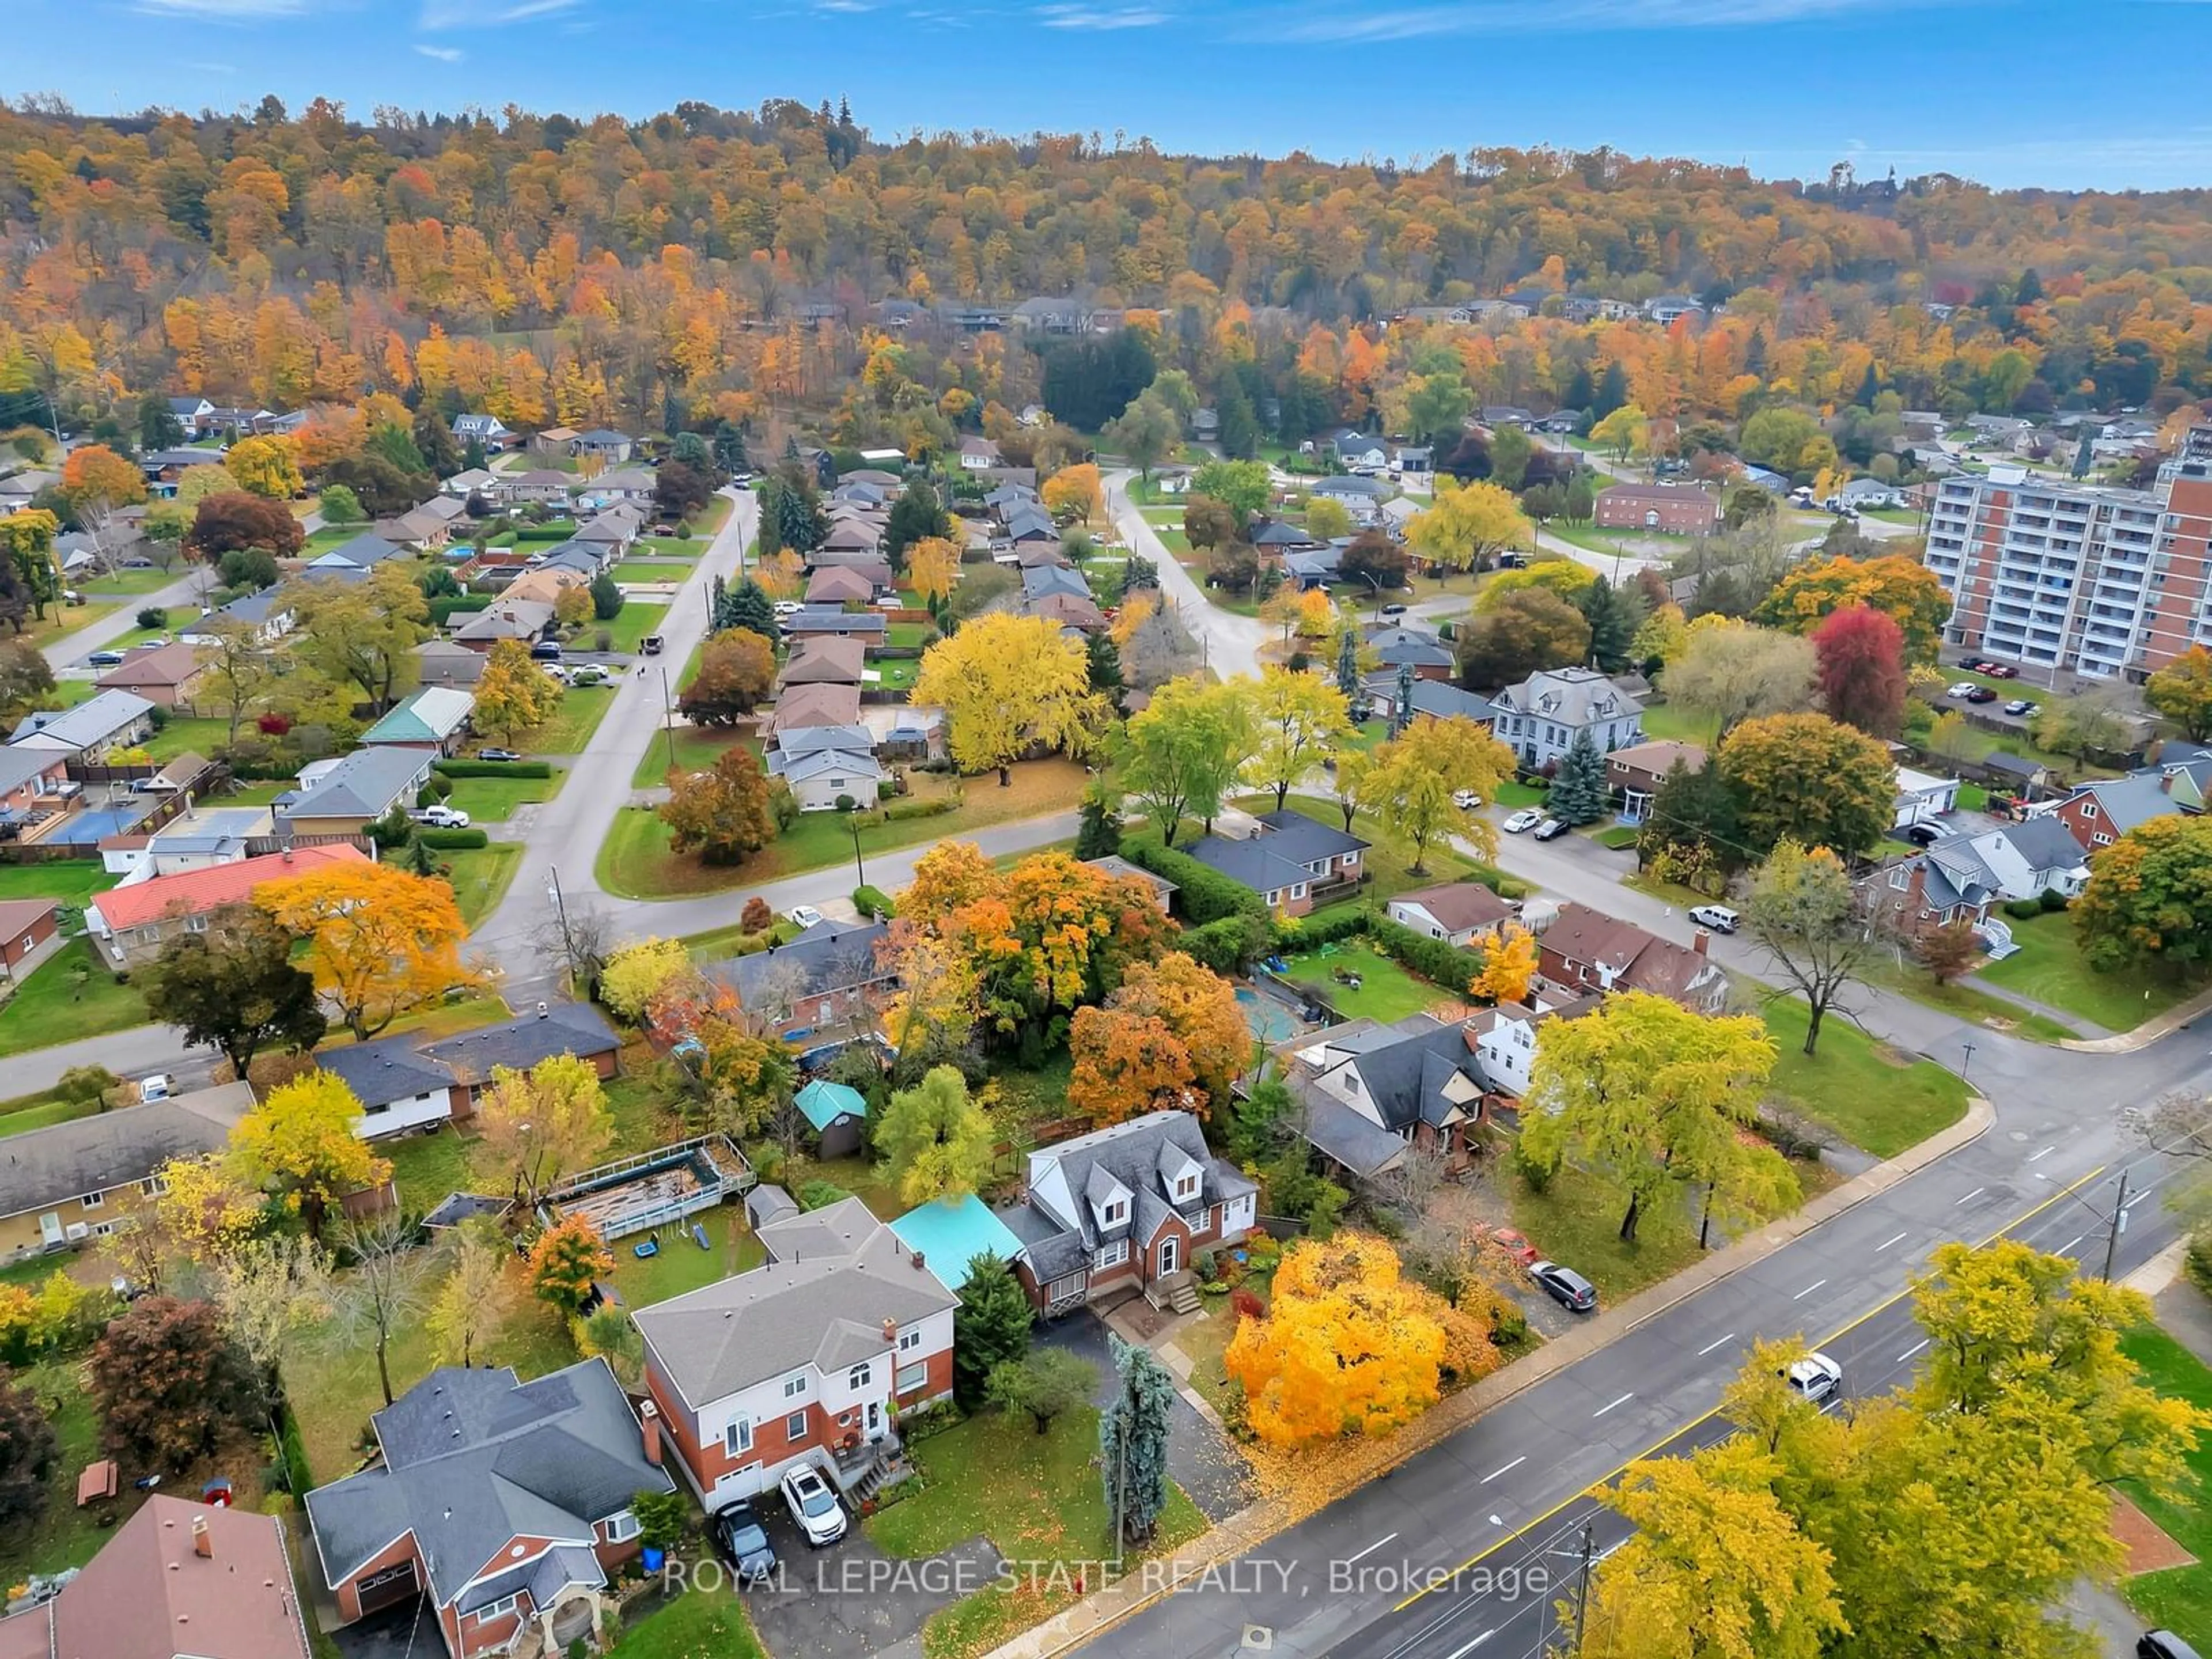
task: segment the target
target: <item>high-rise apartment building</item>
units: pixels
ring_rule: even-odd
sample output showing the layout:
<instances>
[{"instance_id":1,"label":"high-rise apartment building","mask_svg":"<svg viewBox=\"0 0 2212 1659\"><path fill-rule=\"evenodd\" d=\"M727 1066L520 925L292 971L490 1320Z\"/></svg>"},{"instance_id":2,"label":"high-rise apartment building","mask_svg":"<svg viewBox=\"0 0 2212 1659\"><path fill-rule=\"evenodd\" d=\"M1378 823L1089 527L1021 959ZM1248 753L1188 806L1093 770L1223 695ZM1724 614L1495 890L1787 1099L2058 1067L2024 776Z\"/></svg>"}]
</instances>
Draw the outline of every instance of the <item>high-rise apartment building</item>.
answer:
<instances>
[{"instance_id":1,"label":"high-rise apartment building","mask_svg":"<svg viewBox=\"0 0 2212 1659\"><path fill-rule=\"evenodd\" d=\"M1985 477L1954 476L1941 481L1931 513L1925 560L1954 599L1946 640L1996 659L2074 672L2087 677L2141 679L2197 644L2212 643L2212 424L2192 428L2179 454L2165 464L2153 489L2134 489L2094 486L2014 467L1993 466Z\"/></svg>"}]
</instances>

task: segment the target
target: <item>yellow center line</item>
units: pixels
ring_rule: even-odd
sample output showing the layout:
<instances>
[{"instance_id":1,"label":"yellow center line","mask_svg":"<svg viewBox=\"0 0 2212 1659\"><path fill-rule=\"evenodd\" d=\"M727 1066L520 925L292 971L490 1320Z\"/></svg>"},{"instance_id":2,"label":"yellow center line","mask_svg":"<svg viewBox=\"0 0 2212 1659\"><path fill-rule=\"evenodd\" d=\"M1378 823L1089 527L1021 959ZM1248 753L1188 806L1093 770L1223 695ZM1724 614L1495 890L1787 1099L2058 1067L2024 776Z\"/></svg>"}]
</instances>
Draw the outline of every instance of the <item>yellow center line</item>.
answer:
<instances>
[{"instance_id":1,"label":"yellow center line","mask_svg":"<svg viewBox=\"0 0 2212 1659\"><path fill-rule=\"evenodd\" d=\"M1648 1460L1662 1448L1686 1435L1719 1414L1717 1405L1670 1431L1642 1452L1629 1458L1590 1486L1572 1494L1478 1552L1449 1572L1393 1606L1392 1613L1400 1613L1460 1577L1477 1564L1516 1541L1582 1499L1593 1496L1636 1463ZM1982 1248L2027 1224L2105 1173L2110 1165L2101 1164L1983 1238L1974 1248ZM1908 1285L1824 1338L1815 1346L1835 1342L1911 1295Z\"/></svg>"}]
</instances>

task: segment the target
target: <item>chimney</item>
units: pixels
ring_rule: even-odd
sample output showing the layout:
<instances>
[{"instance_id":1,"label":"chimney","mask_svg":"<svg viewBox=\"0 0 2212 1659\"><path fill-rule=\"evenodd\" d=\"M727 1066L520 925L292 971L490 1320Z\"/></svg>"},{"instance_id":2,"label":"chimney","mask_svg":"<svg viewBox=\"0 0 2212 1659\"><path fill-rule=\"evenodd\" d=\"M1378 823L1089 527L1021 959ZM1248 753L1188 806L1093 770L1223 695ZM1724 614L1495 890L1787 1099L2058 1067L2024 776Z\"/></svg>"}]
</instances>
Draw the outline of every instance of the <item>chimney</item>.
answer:
<instances>
[{"instance_id":1,"label":"chimney","mask_svg":"<svg viewBox=\"0 0 2212 1659\"><path fill-rule=\"evenodd\" d=\"M1711 936L1709 931L1700 927L1693 934L1692 947L1694 952L1701 956L1707 955Z\"/></svg>"},{"instance_id":2,"label":"chimney","mask_svg":"<svg viewBox=\"0 0 2212 1659\"><path fill-rule=\"evenodd\" d=\"M191 1528L194 1553L199 1559L212 1559L214 1553L211 1536L208 1518L204 1516L193 1517Z\"/></svg>"},{"instance_id":3,"label":"chimney","mask_svg":"<svg viewBox=\"0 0 2212 1659\"><path fill-rule=\"evenodd\" d=\"M642 1436L642 1450L647 1462L657 1467L662 1463L661 1432L659 1410L656 1403L649 1400L641 1406L641 1419Z\"/></svg>"},{"instance_id":4,"label":"chimney","mask_svg":"<svg viewBox=\"0 0 2212 1659\"><path fill-rule=\"evenodd\" d=\"M882 1334L886 1343L896 1343L898 1328L897 1321L889 1318L882 1320Z\"/></svg>"},{"instance_id":5,"label":"chimney","mask_svg":"<svg viewBox=\"0 0 2212 1659\"><path fill-rule=\"evenodd\" d=\"M917 1270L924 1270L926 1264L925 1255L921 1249L915 1249L912 1253L912 1267Z\"/></svg>"}]
</instances>

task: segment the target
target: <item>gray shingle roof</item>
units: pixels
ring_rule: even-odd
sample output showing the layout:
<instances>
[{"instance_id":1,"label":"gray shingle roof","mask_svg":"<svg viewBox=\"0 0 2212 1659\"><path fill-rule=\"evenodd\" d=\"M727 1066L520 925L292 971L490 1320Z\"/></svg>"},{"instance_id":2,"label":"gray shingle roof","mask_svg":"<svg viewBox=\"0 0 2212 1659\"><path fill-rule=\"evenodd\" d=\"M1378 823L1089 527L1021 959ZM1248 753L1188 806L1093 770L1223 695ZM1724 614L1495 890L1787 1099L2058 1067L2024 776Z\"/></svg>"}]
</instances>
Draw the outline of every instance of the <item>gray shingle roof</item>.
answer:
<instances>
[{"instance_id":1,"label":"gray shingle roof","mask_svg":"<svg viewBox=\"0 0 2212 1659\"><path fill-rule=\"evenodd\" d=\"M1406 1154L1407 1143L1342 1103L1316 1097L1310 1099L1298 1130L1308 1141L1340 1164L1365 1177L1376 1175Z\"/></svg>"},{"instance_id":2,"label":"gray shingle roof","mask_svg":"<svg viewBox=\"0 0 2212 1659\"><path fill-rule=\"evenodd\" d=\"M411 749L380 746L356 750L293 799L286 808L287 816L299 817L378 817L396 803L411 805L411 800L404 799L428 770L431 757L427 753Z\"/></svg>"},{"instance_id":3,"label":"gray shingle roof","mask_svg":"<svg viewBox=\"0 0 2212 1659\"><path fill-rule=\"evenodd\" d=\"M816 995L869 983L887 976L888 971L878 961L878 945L889 933L884 924L850 925L824 921L781 947L710 965L708 970L735 988L742 1006L757 1010L773 1001Z\"/></svg>"},{"instance_id":4,"label":"gray shingle roof","mask_svg":"<svg viewBox=\"0 0 2212 1659\"><path fill-rule=\"evenodd\" d=\"M241 1083L174 1098L103 1113L9 1136L0 1146L0 1216L16 1215L145 1179L170 1158L219 1151L227 1144L229 1126L252 1106L252 1091Z\"/></svg>"},{"instance_id":5,"label":"gray shingle roof","mask_svg":"<svg viewBox=\"0 0 2212 1659\"><path fill-rule=\"evenodd\" d=\"M343 1079L364 1107L372 1108L447 1088L455 1080L452 1068L420 1054L412 1037L398 1036L325 1049L314 1056L319 1067Z\"/></svg>"},{"instance_id":6,"label":"gray shingle roof","mask_svg":"<svg viewBox=\"0 0 2212 1659\"><path fill-rule=\"evenodd\" d=\"M118 689L101 691L71 709L35 712L26 716L9 738L11 744L19 744L35 735L41 739L37 748L86 748L102 744L148 714L155 705L134 693Z\"/></svg>"},{"instance_id":7,"label":"gray shingle roof","mask_svg":"<svg viewBox=\"0 0 2212 1659\"><path fill-rule=\"evenodd\" d=\"M1196 1118L1188 1112L1164 1109L1034 1152L1028 1158L1029 1218L1018 1225L1009 1212L1000 1215L1024 1243L1034 1270L1044 1279L1071 1271L1101 1242L1134 1233L1140 1243L1151 1238L1171 1206L1159 1172L1170 1147L1185 1156L1202 1171L1199 1202L1210 1206L1258 1190L1233 1164L1212 1156ZM1136 1199L1128 1224L1102 1228L1095 1208L1118 1185Z\"/></svg>"},{"instance_id":8,"label":"gray shingle roof","mask_svg":"<svg viewBox=\"0 0 2212 1659\"><path fill-rule=\"evenodd\" d=\"M620 1038L597 1008L588 1005L553 1001L542 1012L422 1045L419 1052L426 1060L448 1066L459 1079L472 1083L484 1081L496 1066L522 1071L555 1055L573 1054L586 1059L619 1050Z\"/></svg>"}]
</instances>

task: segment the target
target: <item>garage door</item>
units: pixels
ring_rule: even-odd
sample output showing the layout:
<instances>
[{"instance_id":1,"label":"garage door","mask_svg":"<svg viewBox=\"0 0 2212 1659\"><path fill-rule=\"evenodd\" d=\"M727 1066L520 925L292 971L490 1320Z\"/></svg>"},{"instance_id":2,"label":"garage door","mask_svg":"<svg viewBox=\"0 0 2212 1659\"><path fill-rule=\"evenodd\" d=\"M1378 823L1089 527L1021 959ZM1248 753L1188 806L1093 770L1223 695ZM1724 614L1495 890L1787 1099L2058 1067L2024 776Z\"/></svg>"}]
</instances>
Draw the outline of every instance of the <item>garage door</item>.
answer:
<instances>
[{"instance_id":1,"label":"garage door","mask_svg":"<svg viewBox=\"0 0 2212 1659\"><path fill-rule=\"evenodd\" d=\"M355 1587L362 1615L365 1616L419 1594L415 1562L410 1560L356 1581Z\"/></svg>"}]
</instances>

